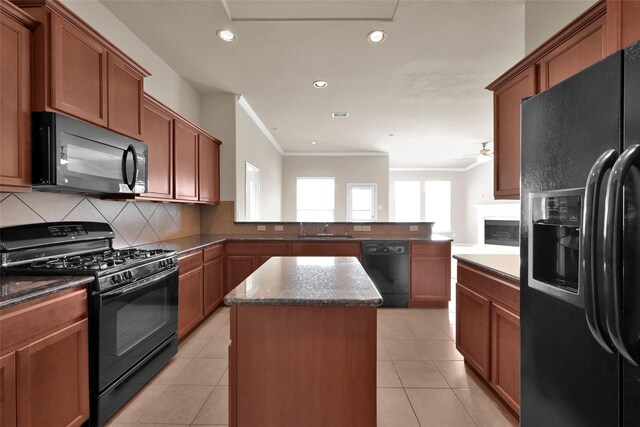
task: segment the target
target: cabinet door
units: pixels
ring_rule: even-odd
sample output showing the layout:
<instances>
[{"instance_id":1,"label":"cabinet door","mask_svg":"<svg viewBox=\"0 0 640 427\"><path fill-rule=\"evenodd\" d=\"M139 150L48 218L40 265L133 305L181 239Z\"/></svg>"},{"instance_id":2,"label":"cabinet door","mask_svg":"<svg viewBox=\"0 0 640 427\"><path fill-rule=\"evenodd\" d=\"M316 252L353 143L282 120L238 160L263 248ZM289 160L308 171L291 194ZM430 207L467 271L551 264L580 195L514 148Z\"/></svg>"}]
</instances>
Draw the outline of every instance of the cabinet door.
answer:
<instances>
[{"instance_id":1,"label":"cabinet door","mask_svg":"<svg viewBox=\"0 0 640 427\"><path fill-rule=\"evenodd\" d=\"M451 280L450 277L451 273L450 258L446 257L410 256L410 306L419 306L420 302L427 303L436 303L436 305L445 305L450 299Z\"/></svg>"},{"instance_id":2,"label":"cabinet door","mask_svg":"<svg viewBox=\"0 0 640 427\"><path fill-rule=\"evenodd\" d=\"M627 46L640 38L640 25L637 24L640 22L640 1L628 0L608 0L606 13L607 47L607 55L615 53L618 50Z\"/></svg>"},{"instance_id":3,"label":"cabinet door","mask_svg":"<svg viewBox=\"0 0 640 427\"><path fill-rule=\"evenodd\" d=\"M175 190L175 198L179 200L198 201L198 131L187 124L179 120L174 120L174 127Z\"/></svg>"},{"instance_id":4,"label":"cabinet door","mask_svg":"<svg viewBox=\"0 0 640 427\"><path fill-rule=\"evenodd\" d=\"M143 76L114 55L109 53L108 58L108 128L136 139L141 139L142 135L142 115L143 93Z\"/></svg>"},{"instance_id":5,"label":"cabinet door","mask_svg":"<svg viewBox=\"0 0 640 427\"><path fill-rule=\"evenodd\" d=\"M180 276L179 279L178 314L178 334L180 339L184 338L200 321L204 317L203 304L203 268L200 266L194 270Z\"/></svg>"},{"instance_id":6,"label":"cabinet door","mask_svg":"<svg viewBox=\"0 0 640 427\"><path fill-rule=\"evenodd\" d=\"M0 158L0 191L6 192L21 191L29 191L31 183L31 161L30 157L31 137L30 76L30 31L15 21L2 14L0 42L0 91L2 98L0 105L0 150L2 154Z\"/></svg>"},{"instance_id":7,"label":"cabinet door","mask_svg":"<svg viewBox=\"0 0 640 427\"><path fill-rule=\"evenodd\" d=\"M494 195L496 199L519 199L520 195L520 103L523 98L535 95L536 91L536 80L535 65L513 78L494 92Z\"/></svg>"},{"instance_id":8,"label":"cabinet door","mask_svg":"<svg viewBox=\"0 0 640 427\"><path fill-rule=\"evenodd\" d=\"M18 425L26 427L47 426L80 426L89 418L88 352L88 320L83 320L53 333L16 351L17 381L17 413Z\"/></svg>"},{"instance_id":9,"label":"cabinet door","mask_svg":"<svg viewBox=\"0 0 640 427\"><path fill-rule=\"evenodd\" d=\"M345 243L327 243L319 242L321 243L310 242L300 243L296 242L291 245L292 255L297 256L354 256L360 259L361 255L361 247L360 243L353 243L349 242Z\"/></svg>"},{"instance_id":10,"label":"cabinet door","mask_svg":"<svg viewBox=\"0 0 640 427\"><path fill-rule=\"evenodd\" d=\"M227 256L227 286L225 292L228 293L255 271L255 257L251 255L241 255L239 256L236 255L232 256Z\"/></svg>"},{"instance_id":11,"label":"cabinet door","mask_svg":"<svg viewBox=\"0 0 640 427\"><path fill-rule=\"evenodd\" d=\"M107 52L106 48L65 18L52 12L52 57L51 92L52 107L58 110L99 125L107 126Z\"/></svg>"},{"instance_id":12,"label":"cabinet door","mask_svg":"<svg viewBox=\"0 0 640 427\"><path fill-rule=\"evenodd\" d=\"M540 60L540 91L545 90L573 75L604 58L606 51L605 17L602 16L551 51Z\"/></svg>"},{"instance_id":13,"label":"cabinet door","mask_svg":"<svg viewBox=\"0 0 640 427\"><path fill-rule=\"evenodd\" d=\"M217 158L216 153L217 145L213 139L203 134L199 134L199 141L198 146L199 154L199 200L208 203L217 203L216 197L218 192L215 188L218 181L215 177L219 172L219 165L216 164Z\"/></svg>"},{"instance_id":14,"label":"cabinet door","mask_svg":"<svg viewBox=\"0 0 640 427\"><path fill-rule=\"evenodd\" d=\"M204 265L204 311L205 315L212 313L222 300L224 296L224 268L223 257L220 257Z\"/></svg>"},{"instance_id":15,"label":"cabinet door","mask_svg":"<svg viewBox=\"0 0 640 427\"><path fill-rule=\"evenodd\" d=\"M0 427L11 427L16 425L16 387L15 364L15 352L12 352L4 356L0 357Z\"/></svg>"},{"instance_id":16,"label":"cabinet door","mask_svg":"<svg viewBox=\"0 0 640 427\"><path fill-rule=\"evenodd\" d=\"M490 380L490 348L491 332L490 327L491 305L489 300L481 295L457 283L456 302L456 346L458 350L464 357L466 362L474 368L482 377L488 381Z\"/></svg>"},{"instance_id":17,"label":"cabinet door","mask_svg":"<svg viewBox=\"0 0 640 427\"><path fill-rule=\"evenodd\" d=\"M509 405L516 413L519 413L520 407L520 320L518 315L494 303L491 308L492 318L492 361L491 382L497 392Z\"/></svg>"},{"instance_id":18,"label":"cabinet door","mask_svg":"<svg viewBox=\"0 0 640 427\"><path fill-rule=\"evenodd\" d=\"M142 139L148 146L148 160L147 164L148 178L148 192L142 195L144 197L167 199L173 198L173 118L169 111L150 98L145 98L143 108Z\"/></svg>"}]
</instances>

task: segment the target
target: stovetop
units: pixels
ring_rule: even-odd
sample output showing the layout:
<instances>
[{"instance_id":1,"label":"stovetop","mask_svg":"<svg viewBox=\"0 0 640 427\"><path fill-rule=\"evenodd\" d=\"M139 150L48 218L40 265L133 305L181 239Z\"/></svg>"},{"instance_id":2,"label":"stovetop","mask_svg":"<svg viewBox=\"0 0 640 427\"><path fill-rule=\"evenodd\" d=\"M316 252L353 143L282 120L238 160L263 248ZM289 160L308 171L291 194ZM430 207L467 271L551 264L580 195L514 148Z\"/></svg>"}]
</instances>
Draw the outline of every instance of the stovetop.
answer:
<instances>
[{"instance_id":1,"label":"stovetop","mask_svg":"<svg viewBox=\"0 0 640 427\"><path fill-rule=\"evenodd\" d=\"M114 249L96 253L64 257L59 257L35 261L29 265L29 269L42 269L87 270L107 270L114 267L136 264L140 260L146 260L165 256L169 251L159 249L153 250L131 249L123 249L119 250Z\"/></svg>"}]
</instances>

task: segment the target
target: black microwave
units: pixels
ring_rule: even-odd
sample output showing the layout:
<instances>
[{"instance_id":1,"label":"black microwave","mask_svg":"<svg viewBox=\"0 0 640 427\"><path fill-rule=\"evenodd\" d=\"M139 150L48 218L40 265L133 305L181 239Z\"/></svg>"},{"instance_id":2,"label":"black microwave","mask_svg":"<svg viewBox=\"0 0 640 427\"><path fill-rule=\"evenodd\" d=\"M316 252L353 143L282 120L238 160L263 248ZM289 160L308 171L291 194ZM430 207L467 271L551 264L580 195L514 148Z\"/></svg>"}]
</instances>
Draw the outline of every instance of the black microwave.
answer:
<instances>
[{"instance_id":1,"label":"black microwave","mask_svg":"<svg viewBox=\"0 0 640 427\"><path fill-rule=\"evenodd\" d=\"M56 113L48 112L34 112L32 116L32 183L34 189L46 189L51 191L106 194L145 193L147 189L147 168L148 148L144 143L91 124Z\"/></svg>"}]
</instances>

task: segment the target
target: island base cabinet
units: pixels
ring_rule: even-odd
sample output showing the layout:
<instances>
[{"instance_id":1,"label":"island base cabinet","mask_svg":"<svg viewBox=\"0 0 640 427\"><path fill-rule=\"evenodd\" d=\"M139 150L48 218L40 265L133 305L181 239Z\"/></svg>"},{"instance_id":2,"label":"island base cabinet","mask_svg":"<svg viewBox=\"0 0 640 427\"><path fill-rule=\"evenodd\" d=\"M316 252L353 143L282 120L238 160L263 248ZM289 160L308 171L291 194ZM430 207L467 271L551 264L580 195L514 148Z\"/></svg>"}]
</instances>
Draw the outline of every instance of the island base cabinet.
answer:
<instances>
[{"instance_id":1,"label":"island base cabinet","mask_svg":"<svg viewBox=\"0 0 640 427\"><path fill-rule=\"evenodd\" d=\"M326 426L341 427L376 426L376 307L314 306L269 306L239 305L231 308L231 345L229 349L229 416L230 426L247 427L291 426L322 427Z\"/></svg>"},{"instance_id":2,"label":"island base cabinet","mask_svg":"<svg viewBox=\"0 0 640 427\"><path fill-rule=\"evenodd\" d=\"M88 355L88 320L82 320L16 351L17 426L81 426L89 416Z\"/></svg>"},{"instance_id":3,"label":"island base cabinet","mask_svg":"<svg viewBox=\"0 0 640 427\"><path fill-rule=\"evenodd\" d=\"M491 381L495 390L516 413L520 411L520 320L519 316L504 308L494 303L491 308L492 322L492 370Z\"/></svg>"}]
</instances>

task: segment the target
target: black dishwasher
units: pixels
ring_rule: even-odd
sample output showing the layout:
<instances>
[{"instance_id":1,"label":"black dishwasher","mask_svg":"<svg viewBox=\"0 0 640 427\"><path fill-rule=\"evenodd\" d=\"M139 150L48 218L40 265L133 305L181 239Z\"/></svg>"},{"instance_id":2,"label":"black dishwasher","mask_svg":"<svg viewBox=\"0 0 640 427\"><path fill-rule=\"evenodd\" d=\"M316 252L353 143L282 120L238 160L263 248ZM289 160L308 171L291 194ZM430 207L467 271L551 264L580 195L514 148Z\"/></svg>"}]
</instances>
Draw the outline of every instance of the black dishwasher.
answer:
<instances>
[{"instance_id":1,"label":"black dishwasher","mask_svg":"<svg viewBox=\"0 0 640 427\"><path fill-rule=\"evenodd\" d=\"M409 243L405 241L367 241L362 243L362 260L365 270L379 291L383 299L382 307L407 307L409 288L409 276L410 272L409 259Z\"/></svg>"}]
</instances>

